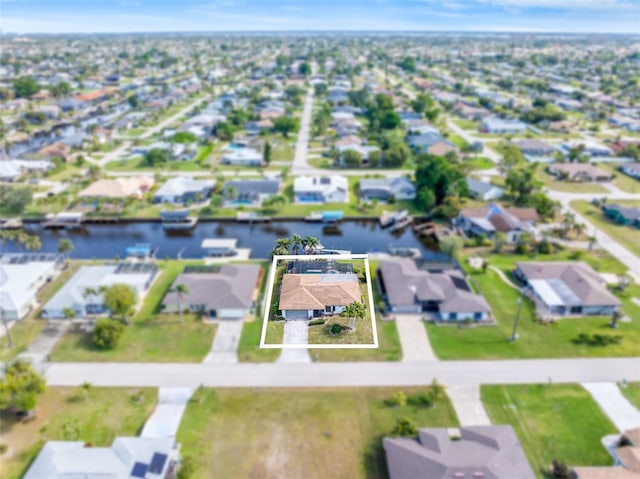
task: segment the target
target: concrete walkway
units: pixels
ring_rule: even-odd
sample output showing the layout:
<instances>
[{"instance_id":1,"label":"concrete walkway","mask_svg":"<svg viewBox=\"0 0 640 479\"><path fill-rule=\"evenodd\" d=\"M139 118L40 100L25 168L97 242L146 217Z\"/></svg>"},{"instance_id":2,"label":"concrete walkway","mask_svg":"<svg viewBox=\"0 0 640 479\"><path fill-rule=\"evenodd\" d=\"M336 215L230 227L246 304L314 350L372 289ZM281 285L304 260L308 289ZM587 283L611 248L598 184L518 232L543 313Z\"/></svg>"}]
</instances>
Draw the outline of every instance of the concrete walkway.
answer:
<instances>
[{"instance_id":1,"label":"concrete walkway","mask_svg":"<svg viewBox=\"0 0 640 479\"><path fill-rule=\"evenodd\" d=\"M629 429L640 427L640 411L631 404L622 394L617 384L612 382L609 383L602 382L598 383L582 383L582 386L587 390L616 427L621 433Z\"/></svg>"},{"instance_id":2,"label":"concrete walkway","mask_svg":"<svg viewBox=\"0 0 640 479\"><path fill-rule=\"evenodd\" d=\"M482 403L480 395L480 384L470 384L468 385L455 385L447 387L446 391L457 414L461 426L491 425L491 422Z\"/></svg>"},{"instance_id":3,"label":"concrete walkway","mask_svg":"<svg viewBox=\"0 0 640 479\"><path fill-rule=\"evenodd\" d=\"M433 361L437 360L429 341L425 325L421 315L414 315L405 314L401 315L397 315L395 320L402 348L403 356L401 361Z\"/></svg>"},{"instance_id":4,"label":"concrete walkway","mask_svg":"<svg viewBox=\"0 0 640 479\"><path fill-rule=\"evenodd\" d=\"M202 362L206 363L233 363L237 362L237 350L243 325L243 320L221 320L218 324L212 347L209 353Z\"/></svg>"},{"instance_id":5,"label":"concrete walkway","mask_svg":"<svg viewBox=\"0 0 640 479\"><path fill-rule=\"evenodd\" d=\"M154 411L148 419L142 431L141 437L175 437L187 404L193 392L191 388L160 388L158 392L158 403Z\"/></svg>"},{"instance_id":6,"label":"concrete walkway","mask_svg":"<svg viewBox=\"0 0 640 479\"><path fill-rule=\"evenodd\" d=\"M503 271L496 267L491 265L489 265L489 269L490 269L496 273L497 273L501 280L506 284L512 288L517 290L520 291L520 288L516 285L507 277Z\"/></svg>"},{"instance_id":7,"label":"concrete walkway","mask_svg":"<svg viewBox=\"0 0 640 479\"><path fill-rule=\"evenodd\" d=\"M69 320L52 322L48 323L40 333L32 342L27 349L18 356L19 359L24 359L33 363L45 362L58 341L69 328Z\"/></svg>"}]
</instances>

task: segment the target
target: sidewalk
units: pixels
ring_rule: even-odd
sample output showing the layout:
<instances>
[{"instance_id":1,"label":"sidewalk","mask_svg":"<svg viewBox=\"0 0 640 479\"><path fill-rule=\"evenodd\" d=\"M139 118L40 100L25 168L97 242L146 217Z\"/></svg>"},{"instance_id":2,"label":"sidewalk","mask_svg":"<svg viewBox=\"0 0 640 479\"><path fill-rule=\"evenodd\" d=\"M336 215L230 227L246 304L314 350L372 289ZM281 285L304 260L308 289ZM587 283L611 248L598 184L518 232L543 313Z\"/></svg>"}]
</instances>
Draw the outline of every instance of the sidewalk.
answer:
<instances>
[{"instance_id":1,"label":"sidewalk","mask_svg":"<svg viewBox=\"0 0 640 479\"><path fill-rule=\"evenodd\" d=\"M621 433L633 428L640 427L640 413L622 394L616 383L582 383L582 386L587 390L616 427Z\"/></svg>"}]
</instances>

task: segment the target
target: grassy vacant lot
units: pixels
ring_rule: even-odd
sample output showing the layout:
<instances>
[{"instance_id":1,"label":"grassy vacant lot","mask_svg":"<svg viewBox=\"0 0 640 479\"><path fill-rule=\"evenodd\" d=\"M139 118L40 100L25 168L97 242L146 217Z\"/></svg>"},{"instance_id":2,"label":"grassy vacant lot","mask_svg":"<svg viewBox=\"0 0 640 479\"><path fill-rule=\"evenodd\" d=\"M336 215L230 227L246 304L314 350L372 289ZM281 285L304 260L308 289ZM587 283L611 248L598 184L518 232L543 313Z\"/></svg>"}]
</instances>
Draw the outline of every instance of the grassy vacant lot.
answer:
<instances>
[{"instance_id":1,"label":"grassy vacant lot","mask_svg":"<svg viewBox=\"0 0 640 479\"><path fill-rule=\"evenodd\" d=\"M197 467L192 479L202 479L212 477L219 479L235 478L288 477L351 479L364 478L375 479L387 477L381 438L389 434L398 418L409 417L420 427L456 427L456 416L448 400L443 398L434 408L421 407L416 400L416 395L425 390L405 388L405 392L409 398L407 406L395 408L384 404L397 390L386 388L360 388L356 389L274 389L248 390L244 389L198 390L188 406L177 437L186 456L190 456Z\"/></svg>"},{"instance_id":2,"label":"grassy vacant lot","mask_svg":"<svg viewBox=\"0 0 640 479\"><path fill-rule=\"evenodd\" d=\"M140 312L133 318L131 323L125 330L116 348L112 350L99 350L93 346L90 334L79 331L70 331L63 336L51 353L52 361L89 362L115 361L126 362L130 361L151 362L200 362L209 352L217 326L203 323L197 316L184 314L184 323L180 323L178 315L159 315L162 299L177 275L183 270L185 263L174 261L160 261L161 271L149 291Z\"/></svg>"},{"instance_id":3,"label":"grassy vacant lot","mask_svg":"<svg viewBox=\"0 0 640 479\"><path fill-rule=\"evenodd\" d=\"M601 163L596 166L610 173L615 175L613 182L617 187L626 192L633 193L640 193L640 181L629 176L623 173L617 169L618 164Z\"/></svg>"},{"instance_id":4,"label":"grassy vacant lot","mask_svg":"<svg viewBox=\"0 0 640 479\"><path fill-rule=\"evenodd\" d=\"M23 476L27 468L39 452L46 440L72 440L85 441L97 447L110 445L116 436L133 436L137 435L154 407L157 395L155 389L143 388L92 388L86 397L84 392L78 388L49 388L40 398L37 408L37 417L32 421L25 424L16 421L14 416L5 412L0 413L0 442L9 446L9 450L1 457L0 479L17 479Z\"/></svg>"},{"instance_id":5,"label":"grassy vacant lot","mask_svg":"<svg viewBox=\"0 0 640 479\"><path fill-rule=\"evenodd\" d=\"M541 168L539 168L537 174L540 180L542 180L544 184L548 189L562 192L577 193L583 193L606 194L610 191L600 184L589 182L577 182L557 180L554 176L548 173Z\"/></svg>"},{"instance_id":6,"label":"grassy vacant lot","mask_svg":"<svg viewBox=\"0 0 640 479\"><path fill-rule=\"evenodd\" d=\"M491 307L498 326L482 326L467 328L459 328L455 326L436 326L430 323L426 325L431 343L438 357L442 359L485 359L631 356L637 355L637 345L640 341L640 322L621 323L615 331L608 326L610 317L590 317L559 320L552 324L544 325L536 322L532 303L525 298L522 305L518 331L520 338L514 342L509 342L517 307L518 291L505 284L495 271L489 270L485 273L471 273L472 281L484 295ZM568 259L568 253L551 255L540 255L535 258L506 254L489 256L489 263L508 274L516 261L556 261ZM619 273L625 270L624 266L603 252L593 252L583 258L597 270L604 272ZM630 300L632 296L640 297L640 286L635 285L628 288L626 293L618 295L622 302L624 310L630 318L640 317L640 308ZM595 340L585 344L577 339L582 332L592 338L594 334L622 336L620 344L599 345Z\"/></svg>"},{"instance_id":7,"label":"grassy vacant lot","mask_svg":"<svg viewBox=\"0 0 640 479\"><path fill-rule=\"evenodd\" d=\"M636 408L640 409L640 382L635 382L633 383L628 383L625 388L620 388L622 393Z\"/></svg>"},{"instance_id":8,"label":"grassy vacant lot","mask_svg":"<svg viewBox=\"0 0 640 479\"><path fill-rule=\"evenodd\" d=\"M546 473L551 462L556 459L569 465L612 465L612 459L601 444L600 439L605 435L615 433L616 429L589 394L579 385L518 385L514 386L481 386L482 399L493 424L509 424L513 426L534 470L540 478L549 477Z\"/></svg>"},{"instance_id":9,"label":"grassy vacant lot","mask_svg":"<svg viewBox=\"0 0 640 479\"><path fill-rule=\"evenodd\" d=\"M639 234L638 229L630 226L620 225L612 221L603 215L602 211L596 206L586 201L578 200L571 202L571 207L599 229L613 238L630 251L637 256L640 256L640 241L636 240ZM614 203L630 206L640 206L640 200L632 201L617 201Z\"/></svg>"}]
</instances>

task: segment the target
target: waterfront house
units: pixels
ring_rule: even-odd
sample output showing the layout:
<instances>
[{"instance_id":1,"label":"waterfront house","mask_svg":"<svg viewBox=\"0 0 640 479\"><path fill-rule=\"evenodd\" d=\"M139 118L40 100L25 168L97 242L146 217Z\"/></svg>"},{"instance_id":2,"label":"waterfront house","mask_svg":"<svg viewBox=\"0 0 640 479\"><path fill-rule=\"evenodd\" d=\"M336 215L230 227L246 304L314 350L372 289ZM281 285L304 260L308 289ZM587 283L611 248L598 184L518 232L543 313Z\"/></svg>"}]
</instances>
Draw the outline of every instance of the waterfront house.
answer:
<instances>
[{"instance_id":1,"label":"waterfront house","mask_svg":"<svg viewBox=\"0 0 640 479\"><path fill-rule=\"evenodd\" d=\"M296 177L294 181L294 198L296 203L344 203L348 201L348 181L346 177L338 175L332 175L330 176L304 176Z\"/></svg>"},{"instance_id":2,"label":"waterfront house","mask_svg":"<svg viewBox=\"0 0 640 479\"><path fill-rule=\"evenodd\" d=\"M78 193L78 198L85 200L105 198L112 199L122 199L131 197L140 199L147 192L152 188L155 182L153 177L141 175L137 177L124 177L113 179L102 179L97 181Z\"/></svg>"},{"instance_id":3,"label":"waterfront house","mask_svg":"<svg viewBox=\"0 0 640 479\"><path fill-rule=\"evenodd\" d=\"M608 290L602 277L587 264L580 261L556 261L554 262L518 262L514 271L514 275L524 286L526 291L533 299L540 313L558 316L610 316L622 303Z\"/></svg>"},{"instance_id":4,"label":"waterfront house","mask_svg":"<svg viewBox=\"0 0 640 479\"><path fill-rule=\"evenodd\" d=\"M255 179L251 180L239 180L227 181L224 186L223 193L223 197L225 206L250 206L259 207L265 199L278 194L281 186L280 180L276 179Z\"/></svg>"},{"instance_id":5,"label":"waterfront house","mask_svg":"<svg viewBox=\"0 0 640 479\"><path fill-rule=\"evenodd\" d=\"M411 200L415 199L416 193L415 187L408 178L398 177L394 178L372 179L362 179L359 183L359 194L362 201L370 201L375 200L379 201L400 200Z\"/></svg>"},{"instance_id":6,"label":"waterfront house","mask_svg":"<svg viewBox=\"0 0 640 479\"><path fill-rule=\"evenodd\" d=\"M484 207L470 208L463 208L458 216L454 221L454 225L459 228L466 234L474 236L484 236L491 238L498 232L504 233L508 243L515 245L523 232L535 235L535 224L539 218L535 208L505 208L493 203Z\"/></svg>"},{"instance_id":7,"label":"waterfront house","mask_svg":"<svg viewBox=\"0 0 640 479\"><path fill-rule=\"evenodd\" d=\"M616 204L607 204L602 206L602 210L605 216L619 224L626 225L632 225L640 228L640 207L628 207Z\"/></svg>"},{"instance_id":8,"label":"waterfront house","mask_svg":"<svg viewBox=\"0 0 640 479\"><path fill-rule=\"evenodd\" d=\"M411 313L416 314L427 312L434 314L436 319L443 321L457 321L469 319L476 321L483 321L489 319L491 310L483 296L474 293L460 270L451 268L429 269L429 263L420 268L412 258L402 258L398 259L381 261L378 271L378 281L389 312L394 313Z\"/></svg>"},{"instance_id":9,"label":"waterfront house","mask_svg":"<svg viewBox=\"0 0 640 479\"><path fill-rule=\"evenodd\" d=\"M68 145L62 142L58 141L44 147L37 151L36 156L39 157L48 159L57 158L61 158L67 160L71 153L71 146Z\"/></svg>"},{"instance_id":10,"label":"waterfront house","mask_svg":"<svg viewBox=\"0 0 640 479\"><path fill-rule=\"evenodd\" d=\"M494 185L487 181L483 181L468 177L467 180L467 185L472 197L488 201L500 199L504 193L503 189Z\"/></svg>"},{"instance_id":11,"label":"waterfront house","mask_svg":"<svg viewBox=\"0 0 640 479\"><path fill-rule=\"evenodd\" d=\"M172 289L165 297L163 303L163 312L178 312L178 302L184 310L206 315L210 318L225 319L243 319L254 311L256 304L257 296L261 275L261 267L257 264L226 264L221 266L211 266L192 268L187 267L173 282L173 289L177 285L187 285L189 292L179 298L177 293Z\"/></svg>"},{"instance_id":12,"label":"waterfront house","mask_svg":"<svg viewBox=\"0 0 640 479\"><path fill-rule=\"evenodd\" d=\"M495 117L487 117L482 120L480 132L484 133L499 134L514 134L526 132L527 125L521 121L516 119Z\"/></svg>"},{"instance_id":13,"label":"waterfront house","mask_svg":"<svg viewBox=\"0 0 640 479\"><path fill-rule=\"evenodd\" d=\"M607 172L588 163L556 163L548 166L547 171L560 179L565 179L569 181L580 182L608 182L612 180L612 175Z\"/></svg>"},{"instance_id":14,"label":"waterfront house","mask_svg":"<svg viewBox=\"0 0 640 479\"><path fill-rule=\"evenodd\" d=\"M181 176L172 178L166 181L156 192L153 199L154 204L161 203L182 204L190 202L194 202L201 201L208 198L214 186L214 182L209 180L200 180L185 176Z\"/></svg>"},{"instance_id":15,"label":"waterfront house","mask_svg":"<svg viewBox=\"0 0 640 479\"><path fill-rule=\"evenodd\" d=\"M418 429L418 437L383 437L383 445L390 479L415 479L419 478L438 479L517 479L535 479L536 476L511 425L496 425L494 426L471 426L461 427L453 435L451 429L442 428Z\"/></svg>"},{"instance_id":16,"label":"waterfront house","mask_svg":"<svg viewBox=\"0 0 640 479\"><path fill-rule=\"evenodd\" d=\"M82 317L89 314L103 315L110 313L104 303L104 299L101 289L117 284L127 284L137 291L139 301L143 298L156 276L158 269L156 265L151 263L120 263L91 266L83 266L73 276L44 306L42 312L42 317L48 319L65 319L65 310L70 307L75 313L76 317Z\"/></svg>"}]
</instances>

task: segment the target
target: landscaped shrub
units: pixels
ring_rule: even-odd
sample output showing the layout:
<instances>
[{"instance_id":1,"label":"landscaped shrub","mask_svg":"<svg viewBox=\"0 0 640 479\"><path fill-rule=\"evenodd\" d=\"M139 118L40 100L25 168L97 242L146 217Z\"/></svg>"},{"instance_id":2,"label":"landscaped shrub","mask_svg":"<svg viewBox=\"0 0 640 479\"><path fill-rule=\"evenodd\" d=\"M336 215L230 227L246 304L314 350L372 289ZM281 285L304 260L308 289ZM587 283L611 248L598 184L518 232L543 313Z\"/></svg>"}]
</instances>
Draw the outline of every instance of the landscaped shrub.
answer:
<instances>
[{"instance_id":1,"label":"landscaped shrub","mask_svg":"<svg viewBox=\"0 0 640 479\"><path fill-rule=\"evenodd\" d=\"M417 428L415 424L411 419L405 417L397 420L395 425L391 433L392 436L417 436Z\"/></svg>"},{"instance_id":2,"label":"landscaped shrub","mask_svg":"<svg viewBox=\"0 0 640 479\"><path fill-rule=\"evenodd\" d=\"M308 322L309 327L310 326L317 325L321 325L325 324L326 321L323 319L316 319Z\"/></svg>"},{"instance_id":3,"label":"landscaped shrub","mask_svg":"<svg viewBox=\"0 0 640 479\"><path fill-rule=\"evenodd\" d=\"M622 340L622 335L612 335L600 334L596 333L591 335L584 333L580 333L577 338L572 340L573 344L582 345L602 347L614 344L620 344Z\"/></svg>"},{"instance_id":4,"label":"landscaped shrub","mask_svg":"<svg viewBox=\"0 0 640 479\"><path fill-rule=\"evenodd\" d=\"M104 349L111 349L115 348L124 330L124 326L122 322L107 318L102 318L97 320L93 330L92 342L97 348Z\"/></svg>"},{"instance_id":5,"label":"landscaped shrub","mask_svg":"<svg viewBox=\"0 0 640 479\"><path fill-rule=\"evenodd\" d=\"M334 324L330 326L329 331L331 334L336 335L342 333L342 332L345 328L345 327L339 324Z\"/></svg>"}]
</instances>

